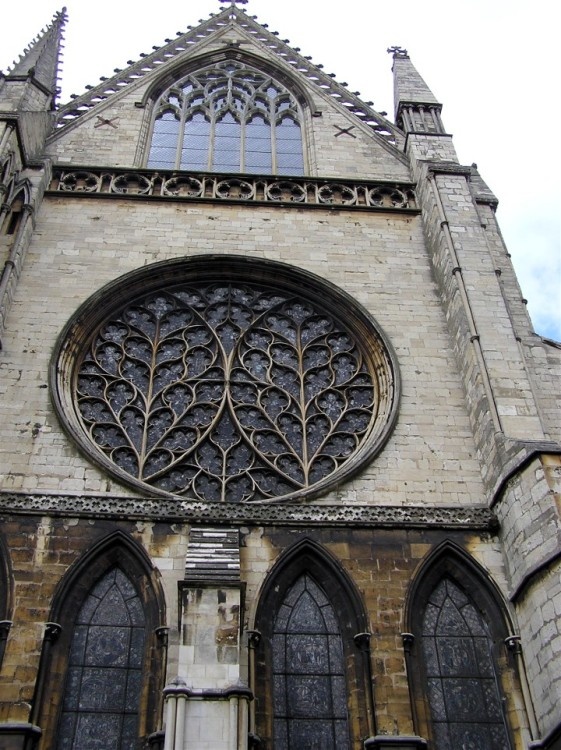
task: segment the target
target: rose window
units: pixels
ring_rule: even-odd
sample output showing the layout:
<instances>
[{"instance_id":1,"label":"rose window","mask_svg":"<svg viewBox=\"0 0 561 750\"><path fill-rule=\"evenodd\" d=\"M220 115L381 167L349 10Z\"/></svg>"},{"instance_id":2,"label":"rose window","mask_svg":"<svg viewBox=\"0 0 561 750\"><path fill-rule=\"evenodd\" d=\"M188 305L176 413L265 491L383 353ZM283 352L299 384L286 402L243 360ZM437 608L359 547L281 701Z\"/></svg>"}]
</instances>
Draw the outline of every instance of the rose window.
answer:
<instances>
[{"instance_id":1,"label":"rose window","mask_svg":"<svg viewBox=\"0 0 561 750\"><path fill-rule=\"evenodd\" d=\"M116 293L119 282L90 300L65 333L54 363L55 403L67 427L90 456L120 478L153 492L182 496L203 501L264 501L314 493L344 478L384 443L396 412L396 371L382 338L367 315L345 295L311 276L301 275L279 264L262 264L258 282L251 279L258 264L223 258L218 263L203 259L162 264L129 276L129 293ZM84 318L93 324L93 333L84 332Z\"/></svg>"}]
</instances>

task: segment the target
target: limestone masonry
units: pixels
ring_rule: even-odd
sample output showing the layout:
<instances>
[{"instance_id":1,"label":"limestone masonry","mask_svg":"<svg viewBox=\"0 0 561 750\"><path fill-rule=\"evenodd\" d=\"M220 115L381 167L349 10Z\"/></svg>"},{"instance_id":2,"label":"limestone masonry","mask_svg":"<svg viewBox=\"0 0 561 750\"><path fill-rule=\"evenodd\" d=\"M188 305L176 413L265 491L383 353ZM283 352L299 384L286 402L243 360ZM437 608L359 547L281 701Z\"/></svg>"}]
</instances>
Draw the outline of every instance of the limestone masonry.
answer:
<instances>
[{"instance_id":1,"label":"limestone masonry","mask_svg":"<svg viewBox=\"0 0 561 750\"><path fill-rule=\"evenodd\" d=\"M234 3L69 103L56 103L58 59L66 12L57 13L0 83L0 750L92 750L96 748L179 750L363 750L561 748L561 345L534 334L495 216L497 200L474 166L461 165L441 118L441 106L402 48L392 49L395 98L394 122L372 109Z\"/></svg>"}]
</instances>

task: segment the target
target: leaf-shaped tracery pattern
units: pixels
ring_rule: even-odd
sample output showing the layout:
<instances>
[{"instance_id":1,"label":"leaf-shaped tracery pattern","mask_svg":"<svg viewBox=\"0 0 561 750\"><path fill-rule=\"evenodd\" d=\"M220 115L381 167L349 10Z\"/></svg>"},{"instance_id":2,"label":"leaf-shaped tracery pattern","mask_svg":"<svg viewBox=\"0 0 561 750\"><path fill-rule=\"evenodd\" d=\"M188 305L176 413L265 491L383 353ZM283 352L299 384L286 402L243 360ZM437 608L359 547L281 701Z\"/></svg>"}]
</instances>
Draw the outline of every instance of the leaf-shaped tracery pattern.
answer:
<instances>
[{"instance_id":1,"label":"leaf-shaped tracery pattern","mask_svg":"<svg viewBox=\"0 0 561 750\"><path fill-rule=\"evenodd\" d=\"M331 300L320 290L295 291L294 279L247 284L238 271L229 272L224 264L220 273L205 282L197 272L182 282L167 280L138 287L125 304L112 301L104 315L97 299L95 331L77 359L71 334L62 345L54 366L59 385L55 398L59 412L88 454L118 476L160 494L182 496L208 502L268 501L314 493L346 477L386 439L395 409L396 376L386 348L375 328L367 329L364 322L347 324L334 311L341 300ZM73 401L72 417L68 418L64 400ZM63 395L70 382L69 397Z\"/></svg>"}]
</instances>

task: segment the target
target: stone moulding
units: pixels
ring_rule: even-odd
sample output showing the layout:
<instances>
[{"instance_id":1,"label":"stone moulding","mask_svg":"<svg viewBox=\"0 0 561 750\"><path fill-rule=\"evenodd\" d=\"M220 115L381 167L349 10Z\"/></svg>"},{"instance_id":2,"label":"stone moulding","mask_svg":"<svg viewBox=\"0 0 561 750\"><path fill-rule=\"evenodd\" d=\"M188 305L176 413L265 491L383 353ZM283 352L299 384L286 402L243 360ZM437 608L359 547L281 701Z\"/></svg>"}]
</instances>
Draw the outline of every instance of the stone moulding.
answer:
<instances>
[{"instance_id":1,"label":"stone moulding","mask_svg":"<svg viewBox=\"0 0 561 750\"><path fill-rule=\"evenodd\" d=\"M182 499L142 498L96 495L48 495L0 492L0 512L6 514L48 514L56 516L69 516L109 518L138 518L151 520L194 523L205 522L252 525L292 525L296 524L364 527L441 528L497 531L497 519L489 509L483 506L449 507L337 505L270 503L254 504L191 501Z\"/></svg>"},{"instance_id":2,"label":"stone moulding","mask_svg":"<svg viewBox=\"0 0 561 750\"><path fill-rule=\"evenodd\" d=\"M58 167L53 170L53 178L48 192L52 194L84 197L107 196L125 198L179 201L246 203L301 207L313 207L361 210L376 210L418 213L414 184L408 183L379 182L350 180L249 175L228 175L141 169L133 170L112 170L96 167L73 167Z\"/></svg>"}]
</instances>

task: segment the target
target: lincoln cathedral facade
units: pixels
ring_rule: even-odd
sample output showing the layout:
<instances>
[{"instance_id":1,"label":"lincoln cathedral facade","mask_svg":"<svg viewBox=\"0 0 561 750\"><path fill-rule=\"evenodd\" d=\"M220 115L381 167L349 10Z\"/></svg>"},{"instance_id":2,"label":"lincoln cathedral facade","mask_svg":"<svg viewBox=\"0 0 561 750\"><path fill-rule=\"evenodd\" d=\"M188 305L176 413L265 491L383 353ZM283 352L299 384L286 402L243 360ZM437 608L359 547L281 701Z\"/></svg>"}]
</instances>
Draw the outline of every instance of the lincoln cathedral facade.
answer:
<instances>
[{"instance_id":1,"label":"lincoln cathedral facade","mask_svg":"<svg viewBox=\"0 0 561 750\"><path fill-rule=\"evenodd\" d=\"M438 102L404 48L391 48L395 101L393 118L378 112L234 2L64 104L57 102L58 60L66 11L58 12L0 82L0 750L450 750L551 750L561 747L561 345L534 333L495 215L497 199L474 167L459 163Z\"/></svg>"}]
</instances>

